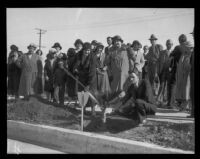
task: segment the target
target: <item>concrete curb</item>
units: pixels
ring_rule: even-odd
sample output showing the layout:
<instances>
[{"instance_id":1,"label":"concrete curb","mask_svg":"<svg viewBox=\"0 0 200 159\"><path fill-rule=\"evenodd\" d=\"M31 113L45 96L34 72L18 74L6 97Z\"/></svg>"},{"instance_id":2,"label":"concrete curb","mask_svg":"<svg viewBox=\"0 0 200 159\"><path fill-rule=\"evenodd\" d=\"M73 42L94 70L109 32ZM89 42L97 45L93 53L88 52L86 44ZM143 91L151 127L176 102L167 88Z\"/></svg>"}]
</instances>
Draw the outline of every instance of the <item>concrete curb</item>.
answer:
<instances>
[{"instance_id":1,"label":"concrete curb","mask_svg":"<svg viewBox=\"0 0 200 159\"><path fill-rule=\"evenodd\" d=\"M54 149L60 151L68 153L98 153L113 154L117 153L122 154L126 153L131 154L163 154L161 153L169 154L173 153L178 154L194 154L194 151L185 151L178 149L168 148L164 148L160 146L146 143L113 137L106 136L93 133L83 132L75 130L54 127L43 125L38 125L30 124L22 122L7 120L7 137L11 139L27 142L48 148Z\"/></svg>"}]
</instances>

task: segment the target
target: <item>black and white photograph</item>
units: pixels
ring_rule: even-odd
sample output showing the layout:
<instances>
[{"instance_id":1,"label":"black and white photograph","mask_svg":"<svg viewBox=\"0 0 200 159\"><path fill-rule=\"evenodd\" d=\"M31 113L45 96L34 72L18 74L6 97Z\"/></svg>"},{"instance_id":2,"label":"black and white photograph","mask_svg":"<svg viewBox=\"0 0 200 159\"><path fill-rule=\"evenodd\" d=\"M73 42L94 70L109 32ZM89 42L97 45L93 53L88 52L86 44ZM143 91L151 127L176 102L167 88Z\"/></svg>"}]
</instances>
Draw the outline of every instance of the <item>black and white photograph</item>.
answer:
<instances>
[{"instance_id":1,"label":"black and white photograph","mask_svg":"<svg viewBox=\"0 0 200 159\"><path fill-rule=\"evenodd\" d=\"M195 124L194 85L195 9L191 8L88 8L84 7L42 8L8 8L6 10L7 89L7 154L195 154Z\"/></svg>"}]
</instances>

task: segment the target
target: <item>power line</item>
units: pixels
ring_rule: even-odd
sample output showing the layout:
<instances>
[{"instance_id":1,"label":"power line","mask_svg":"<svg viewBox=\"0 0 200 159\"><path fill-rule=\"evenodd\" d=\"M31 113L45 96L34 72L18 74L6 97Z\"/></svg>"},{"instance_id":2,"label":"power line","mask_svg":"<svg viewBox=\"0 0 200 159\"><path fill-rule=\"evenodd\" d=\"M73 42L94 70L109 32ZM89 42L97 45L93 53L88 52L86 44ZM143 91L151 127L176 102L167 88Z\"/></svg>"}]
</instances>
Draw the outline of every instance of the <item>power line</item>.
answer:
<instances>
[{"instance_id":1,"label":"power line","mask_svg":"<svg viewBox=\"0 0 200 159\"><path fill-rule=\"evenodd\" d=\"M66 25L61 27L63 28L53 29L52 27L48 28L48 30L53 31L61 30L65 30L84 29L95 28L102 27L106 27L116 25L120 25L133 23L138 22L145 21L149 21L161 19L165 18L181 16L186 15L190 15L192 14L193 16L193 13L187 13L183 12L183 13L178 12L177 14L165 14L157 16L153 15L143 16L132 18L118 20L110 21L105 22L101 23L86 24L82 25Z\"/></svg>"},{"instance_id":2,"label":"power line","mask_svg":"<svg viewBox=\"0 0 200 159\"><path fill-rule=\"evenodd\" d=\"M41 35L47 32L47 31L42 29L36 28L34 29L39 30L39 33L36 34L39 34L39 49L42 49L40 48L45 46L41 46Z\"/></svg>"}]
</instances>

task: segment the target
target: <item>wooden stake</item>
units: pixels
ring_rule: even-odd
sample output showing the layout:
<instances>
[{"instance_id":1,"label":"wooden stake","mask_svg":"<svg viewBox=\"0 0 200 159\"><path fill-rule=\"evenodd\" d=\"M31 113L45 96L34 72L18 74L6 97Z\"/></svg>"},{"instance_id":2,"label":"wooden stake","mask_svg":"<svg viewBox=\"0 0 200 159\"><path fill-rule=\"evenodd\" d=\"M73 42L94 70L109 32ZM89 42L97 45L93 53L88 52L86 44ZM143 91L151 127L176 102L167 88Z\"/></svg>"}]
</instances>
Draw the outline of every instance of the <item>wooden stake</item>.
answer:
<instances>
[{"instance_id":1,"label":"wooden stake","mask_svg":"<svg viewBox=\"0 0 200 159\"><path fill-rule=\"evenodd\" d=\"M81 131L83 131L83 118L84 112L83 114L84 109L82 105L82 109L81 122Z\"/></svg>"},{"instance_id":2,"label":"wooden stake","mask_svg":"<svg viewBox=\"0 0 200 159\"><path fill-rule=\"evenodd\" d=\"M83 96L81 96L82 100L81 107L82 107L82 111L81 114L82 112L81 119L81 131L83 131L83 118L84 112L83 114L84 108L84 93L83 90L81 95Z\"/></svg>"}]
</instances>

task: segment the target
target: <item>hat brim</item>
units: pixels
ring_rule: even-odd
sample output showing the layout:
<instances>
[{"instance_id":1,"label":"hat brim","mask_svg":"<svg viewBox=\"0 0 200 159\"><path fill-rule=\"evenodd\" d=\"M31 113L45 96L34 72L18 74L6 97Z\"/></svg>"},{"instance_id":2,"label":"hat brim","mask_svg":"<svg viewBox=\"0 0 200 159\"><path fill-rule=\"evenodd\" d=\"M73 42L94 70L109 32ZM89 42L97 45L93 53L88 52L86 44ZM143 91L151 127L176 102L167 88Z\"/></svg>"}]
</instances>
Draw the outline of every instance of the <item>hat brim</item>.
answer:
<instances>
[{"instance_id":1,"label":"hat brim","mask_svg":"<svg viewBox=\"0 0 200 159\"><path fill-rule=\"evenodd\" d=\"M61 51L62 49L62 47L60 46L55 46L51 47L54 48L59 47Z\"/></svg>"},{"instance_id":2,"label":"hat brim","mask_svg":"<svg viewBox=\"0 0 200 159\"><path fill-rule=\"evenodd\" d=\"M123 40L121 39L115 39L112 41L116 42L114 41L121 41L123 44Z\"/></svg>"},{"instance_id":3,"label":"hat brim","mask_svg":"<svg viewBox=\"0 0 200 159\"><path fill-rule=\"evenodd\" d=\"M148 40L159 40L156 38L151 38Z\"/></svg>"},{"instance_id":4,"label":"hat brim","mask_svg":"<svg viewBox=\"0 0 200 159\"><path fill-rule=\"evenodd\" d=\"M36 50L37 47L35 46L29 46L27 47L28 49L32 47L33 48Z\"/></svg>"}]
</instances>

